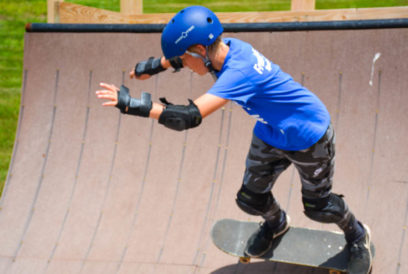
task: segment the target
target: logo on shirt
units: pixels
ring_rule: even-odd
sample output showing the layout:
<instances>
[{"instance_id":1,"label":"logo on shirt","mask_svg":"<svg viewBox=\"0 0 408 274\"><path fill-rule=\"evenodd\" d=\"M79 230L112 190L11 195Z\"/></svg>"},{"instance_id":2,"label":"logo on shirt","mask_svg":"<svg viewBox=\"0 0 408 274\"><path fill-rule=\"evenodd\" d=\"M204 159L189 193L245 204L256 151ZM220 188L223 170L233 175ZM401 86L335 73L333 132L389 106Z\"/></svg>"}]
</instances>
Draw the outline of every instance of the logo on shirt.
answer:
<instances>
[{"instance_id":1,"label":"logo on shirt","mask_svg":"<svg viewBox=\"0 0 408 274\"><path fill-rule=\"evenodd\" d=\"M189 27L186 31L182 32L180 36L175 42L175 44L177 44L182 40L188 37L188 35L193 29L194 31L195 26L193 25Z\"/></svg>"},{"instance_id":2,"label":"logo on shirt","mask_svg":"<svg viewBox=\"0 0 408 274\"><path fill-rule=\"evenodd\" d=\"M252 47L252 51L257 60L257 62L253 67L258 73L262 75L265 70L270 71L272 70L272 66L270 61L266 58L263 55L253 48Z\"/></svg>"},{"instance_id":3,"label":"logo on shirt","mask_svg":"<svg viewBox=\"0 0 408 274\"><path fill-rule=\"evenodd\" d=\"M256 119L259 122L264 124L268 124L268 122L262 118L259 114L253 113L251 108L244 106L242 106L242 107L251 117Z\"/></svg>"}]
</instances>

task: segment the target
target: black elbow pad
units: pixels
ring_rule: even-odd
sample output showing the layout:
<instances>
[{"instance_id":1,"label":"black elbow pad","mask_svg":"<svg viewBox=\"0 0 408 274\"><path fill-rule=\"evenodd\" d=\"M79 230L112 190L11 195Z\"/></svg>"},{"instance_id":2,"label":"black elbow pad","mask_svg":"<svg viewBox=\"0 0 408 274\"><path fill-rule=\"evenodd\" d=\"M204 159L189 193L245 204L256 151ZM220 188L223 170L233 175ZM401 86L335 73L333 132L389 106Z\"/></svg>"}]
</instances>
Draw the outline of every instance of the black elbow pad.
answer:
<instances>
[{"instance_id":1,"label":"black elbow pad","mask_svg":"<svg viewBox=\"0 0 408 274\"><path fill-rule=\"evenodd\" d=\"M174 130L181 131L187 129L196 127L201 124L202 118L201 114L200 114L199 110L192 100L189 99L189 105L185 106L186 105L174 105L168 102L164 99L162 99L166 106L159 118L159 123L169 128Z\"/></svg>"}]
</instances>

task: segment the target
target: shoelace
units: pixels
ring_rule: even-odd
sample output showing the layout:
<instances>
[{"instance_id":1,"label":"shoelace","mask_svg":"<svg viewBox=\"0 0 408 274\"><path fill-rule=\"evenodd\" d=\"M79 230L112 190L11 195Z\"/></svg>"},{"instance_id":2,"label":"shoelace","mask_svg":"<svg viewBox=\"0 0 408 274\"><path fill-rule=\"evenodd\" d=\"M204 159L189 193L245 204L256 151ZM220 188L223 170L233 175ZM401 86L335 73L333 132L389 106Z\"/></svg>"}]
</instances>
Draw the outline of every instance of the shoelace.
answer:
<instances>
[{"instance_id":1,"label":"shoelace","mask_svg":"<svg viewBox=\"0 0 408 274\"><path fill-rule=\"evenodd\" d=\"M263 237L264 238L271 238L269 237L270 232L270 228L266 222L260 222L259 225L260 229L260 233L258 235Z\"/></svg>"}]
</instances>

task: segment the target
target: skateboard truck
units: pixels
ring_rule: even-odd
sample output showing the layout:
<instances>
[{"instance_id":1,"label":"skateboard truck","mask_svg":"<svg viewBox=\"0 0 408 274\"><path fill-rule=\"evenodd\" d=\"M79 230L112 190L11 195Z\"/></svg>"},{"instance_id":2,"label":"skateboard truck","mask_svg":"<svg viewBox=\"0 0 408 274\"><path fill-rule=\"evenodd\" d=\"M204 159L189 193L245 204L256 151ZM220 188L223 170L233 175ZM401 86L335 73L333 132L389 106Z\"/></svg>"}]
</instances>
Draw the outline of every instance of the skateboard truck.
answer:
<instances>
[{"instance_id":1,"label":"skateboard truck","mask_svg":"<svg viewBox=\"0 0 408 274\"><path fill-rule=\"evenodd\" d=\"M249 257L240 257L239 260L240 263L245 264L249 264L251 260L251 258Z\"/></svg>"},{"instance_id":2,"label":"skateboard truck","mask_svg":"<svg viewBox=\"0 0 408 274\"><path fill-rule=\"evenodd\" d=\"M329 270L329 274L341 274L341 272L337 270Z\"/></svg>"}]
</instances>

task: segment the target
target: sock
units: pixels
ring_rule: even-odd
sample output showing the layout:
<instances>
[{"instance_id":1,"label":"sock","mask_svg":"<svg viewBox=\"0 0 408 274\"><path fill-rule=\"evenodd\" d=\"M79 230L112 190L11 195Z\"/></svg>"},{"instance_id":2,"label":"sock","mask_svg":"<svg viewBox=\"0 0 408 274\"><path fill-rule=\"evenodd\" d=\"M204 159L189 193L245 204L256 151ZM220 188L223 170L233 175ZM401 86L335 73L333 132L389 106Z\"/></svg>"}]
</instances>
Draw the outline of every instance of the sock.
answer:
<instances>
[{"instance_id":1,"label":"sock","mask_svg":"<svg viewBox=\"0 0 408 274\"><path fill-rule=\"evenodd\" d=\"M285 222L286 216L285 212L283 210L279 210L279 213L272 218L268 219L266 219L266 223L267 222L269 227L273 229L278 227L283 223Z\"/></svg>"}]
</instances>

